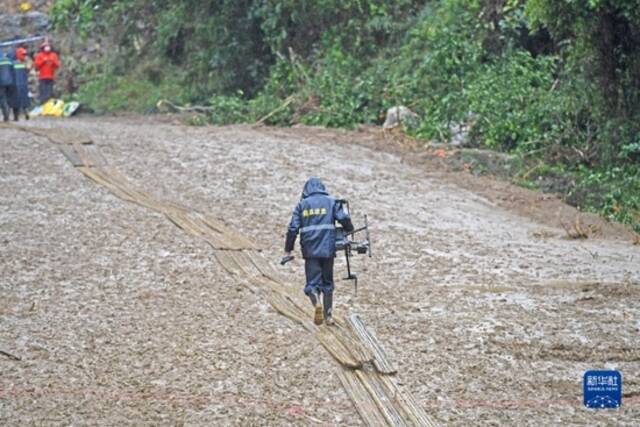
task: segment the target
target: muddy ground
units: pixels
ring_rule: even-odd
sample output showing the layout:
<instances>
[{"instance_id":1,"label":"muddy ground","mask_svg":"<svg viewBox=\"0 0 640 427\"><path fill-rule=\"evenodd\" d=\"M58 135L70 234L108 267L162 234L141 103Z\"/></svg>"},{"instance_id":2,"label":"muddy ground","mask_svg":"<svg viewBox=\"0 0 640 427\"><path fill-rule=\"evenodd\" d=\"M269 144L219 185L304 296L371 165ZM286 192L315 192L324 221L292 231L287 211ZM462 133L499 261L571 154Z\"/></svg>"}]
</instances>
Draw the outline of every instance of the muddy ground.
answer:
<instances>
[{"instance_id":1,"label":"muddy ground","mask_svg":"<svg viewBox=\"0 0 640 427\"><path fill-rule=\"evenodd\" d=\"M350 283L337 282L337 311L357 311L375 331L399 367L398 379L440 425L637 425L640 416L640 250L620 228L605 224L590 240L570 240L557 221L561 201L545 208L549 198L504 184L449 171L434 162L422 162L414 149L367 134L308 129L253 129L249 127L188 127L150 117L32 120L28 126L73 128L89 133L108 160L141 189L214 215L257 241L274 264L281 254L285 227L307 176L321 176L333 194L351 199L356 224L366 212L372 225L373 257L354 260L361 284L357 297ZM277 313L239 280L224 273L206 244L184 233L159 214L119 199L75 170L54 145L42 138L7 128L0 130L0 349L22 358L18 362L0 354L0 425L357 425L362 423L336 376L336 363L305 330ZM615 368L623 373L623 408L597 412L582 408L582 375L586 369ZM303 285L303 263L298 259L283 269L290 279ZM337 262L336 277L343 275L343 262Z\"/></svg>"}]
</instances>

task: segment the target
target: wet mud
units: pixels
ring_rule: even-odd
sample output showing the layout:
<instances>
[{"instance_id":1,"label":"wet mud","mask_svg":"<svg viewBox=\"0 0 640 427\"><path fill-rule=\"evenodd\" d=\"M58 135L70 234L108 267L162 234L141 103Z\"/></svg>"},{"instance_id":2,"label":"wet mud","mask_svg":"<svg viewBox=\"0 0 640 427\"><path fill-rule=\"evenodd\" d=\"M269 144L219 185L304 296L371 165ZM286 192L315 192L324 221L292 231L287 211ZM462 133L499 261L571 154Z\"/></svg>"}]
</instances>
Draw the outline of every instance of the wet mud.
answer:
<instances>
[{"instance_id":1,"label":"wet mud","mask_svg":"<svg viewBox=\"0 0 640 427\"><path fill-rule=\"evenodd\" d=\"M525 207L540 195L493 183L475 192L467 177L407 160L398 149L389 150L359 138L360 134L310 129L254 129L247 126L195 128L139 117L31 121L28 126L69 128L90 134L108 162L137 186L160 197L210 214L257 242L274 264L281 255L287 221L308 176L320 176L334 195L350 199L356 226L367 212L372 228L373 257L353 260L361 281L357 297L350 282L337 281L336 311L357 311L374 331L398 368L397 379L441 425L481 425L636 424L640 416L640 248L614 232L583 240L567 240L565 231L539 213L528 215ZM4 127L0 131L0 349L21 358L20 362L0 355L0 422L4 425L56 424L105 425L358 425L363 423L341 386L332 359L304 329L277 313L267 302L217 264L207 244L184 233L160 214L121 200L80 174L55 146L42 138ZM623 406L619 411L592 412L581 407L582 375L586 369L617 368L623 373ZM303 287L303 261L298 258L280 271ZM344 261L337 259L336 278L344 276ZM525 208L504 205L500 200L520 200Z\"/></svg>"}]
</instances>

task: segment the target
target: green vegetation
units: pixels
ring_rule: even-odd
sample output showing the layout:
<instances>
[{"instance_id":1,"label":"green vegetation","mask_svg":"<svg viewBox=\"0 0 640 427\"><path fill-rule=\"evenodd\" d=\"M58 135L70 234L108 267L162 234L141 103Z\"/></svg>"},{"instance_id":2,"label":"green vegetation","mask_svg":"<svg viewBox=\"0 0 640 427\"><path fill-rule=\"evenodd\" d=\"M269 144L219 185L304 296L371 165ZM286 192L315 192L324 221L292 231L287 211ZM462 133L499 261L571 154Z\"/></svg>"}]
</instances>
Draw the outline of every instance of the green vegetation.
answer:
<instances>
[{"instance_id":1,"label":"green vegetation","mask_svg":"<svg viewBox=\"0 0 640 427\"><path fill-rule=\"evenodd\" d=\"M150 112L155 110L157 101L166 98L168 93L181 94L181 87L178 83L164 81L159 85L147 80L142 80L134 76L127 76L119 77L109 76L86 82L83 86L78 98L81 103L89 105L96 111L131 111Z\"/></svg>"},{"instance_id":2,"label":"green vegetation","mask_svg":"<svg viewBox=\"0 0 640 427\"><path fill-rule=\"evenodd\" d=\"M57 0L52 13L56 27L83 36L110 40L102 64L83 71L80 99L99 111L129 110L148 111L163 97L178 103L195 103L216 107L205 119L212 123L254 122L270 113L265 123L276 125L299 123L348 128L361 123L380 124L387 108L402 103L421 116L418 125L408 131L422 138L447 142L453 125L470 125L470 145L518 154L526 170L513 177L530 185L554 178L559 184L548 188L564 193L570 203L640 228L640 0L402 0L391 2L376 0L239 0L197 1L139 0Z\"/></svg>"}]
</instances>

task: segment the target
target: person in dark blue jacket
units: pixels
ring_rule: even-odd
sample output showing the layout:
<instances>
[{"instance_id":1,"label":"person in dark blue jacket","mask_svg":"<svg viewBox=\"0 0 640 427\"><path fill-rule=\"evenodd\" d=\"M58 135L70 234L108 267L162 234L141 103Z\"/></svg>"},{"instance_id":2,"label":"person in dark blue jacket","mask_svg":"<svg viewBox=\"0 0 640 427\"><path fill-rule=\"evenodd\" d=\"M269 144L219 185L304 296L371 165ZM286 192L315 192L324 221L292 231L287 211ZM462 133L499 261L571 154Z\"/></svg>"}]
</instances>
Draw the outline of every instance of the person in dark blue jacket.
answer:
<instances>
[{"instance_id":1,"label":"person in dark blue jacket","mask_svg":"<svg viewBox=\"0 0 640 427\"><path fill-rule=\"evenodd\" d=\"M4 53L0 52L0 109L2 110L3 118L5 122L9 120L9 106L8 102L10 97L12 88L14 84L14 74L13 61L7 57Z\"/></svg>"},{"instance_id":2,"label":"person in dark blue jacket","mask_svg":"<svg viewBox=\"0 0 640 427\"><path fill-rule=\"evenodd\" d=\"M287 256L291 255L298 233L300 233L300 245L305 264L306 285L304 289L305 294L309 297L315 309L314 322L319 325L324 319L327 325L333 324L332 313L334 283L333 278L333 265L336 252L336 232L335 221L339 222L347 233L352 231L353 227L350 217L339 202L330 197L323 183L317 178L311 178L305 183L301 200L294 209L288 229L285 246L285 252ZM323 298L322 307L319 300L320 292Z\"/></svg>"},{"instance_id":3,"label":"person in dark blue jacket","mask_svg":"<svg viewBox=\"0 0 640 427\"><path fill-rule=\"evenodd\" d=\"M20 112L23 112L27 120L29 119L29 115L28 111L31 105L29 95L28 69L25 64L17 59L15 53L14 53L9 56L15 62L13 63L14 69L14 84L11 91L9 104L13 111L15 121L18 121Z\"/></svg>"}]
</instances>

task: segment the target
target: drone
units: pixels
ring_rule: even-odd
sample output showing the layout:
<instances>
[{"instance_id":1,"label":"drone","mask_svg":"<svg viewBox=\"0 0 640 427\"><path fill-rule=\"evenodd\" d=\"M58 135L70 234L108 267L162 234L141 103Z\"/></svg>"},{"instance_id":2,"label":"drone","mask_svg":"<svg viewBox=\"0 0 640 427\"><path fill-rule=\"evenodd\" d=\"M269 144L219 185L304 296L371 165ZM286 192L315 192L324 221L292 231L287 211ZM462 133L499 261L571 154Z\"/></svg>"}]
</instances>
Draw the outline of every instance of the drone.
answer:
<instances>
[{"instance_id":1,"label":"drone","mask_svg":"<svg viewBox=\"0 0 640 427\"><path fill-rule=\"evenodd\" d=\"M343 251L345 256L347 271L347 276L342 280L352 280L354 283L355 293L357 297L358 281L357 274L351 271L351 267L350 258L355 254L372 256L371 247L371 241L369 232L368 217L364 213L364 226L357 228L350 232L345 232L341 225L336 228L337 233L336 244L336 251ZM335 200L342 205L346 210L350 215L349 203L346 199ZM364 240L356 240L357 236L364 237Z\"/></svg>"},{"instance_id":2,"label":"drone","mask_svg":"<svg viewBox=\"0 0 640 427\"><path fill-rule=\"evenodd\" d=\"M365 213L364 218L364 225L349 232L345 231L339 224L336 228L336 252L344 252L347 270L347 275L342 280L350 280L354 282L355 293L357 297L358 281L358 275L351 270L351 263L350 258L356 254L372 256L371 247L371 242L367 215ZM350 216L349 202L343 199L338 199L335 201L343 207ZM280 264L284 265L295 258L292 254L281 259Z\"/></svg>"}]
</instances>

